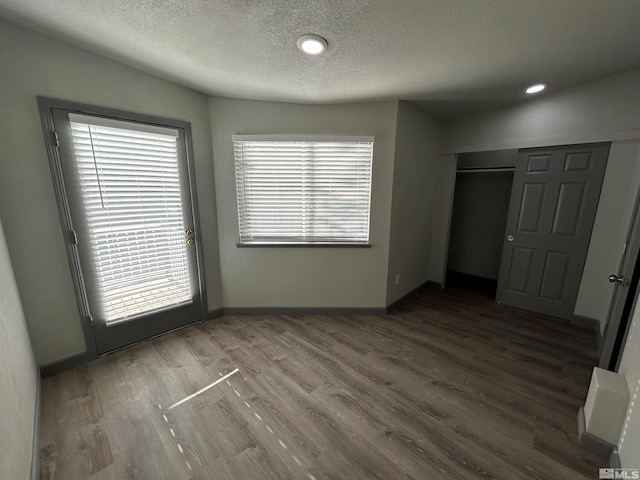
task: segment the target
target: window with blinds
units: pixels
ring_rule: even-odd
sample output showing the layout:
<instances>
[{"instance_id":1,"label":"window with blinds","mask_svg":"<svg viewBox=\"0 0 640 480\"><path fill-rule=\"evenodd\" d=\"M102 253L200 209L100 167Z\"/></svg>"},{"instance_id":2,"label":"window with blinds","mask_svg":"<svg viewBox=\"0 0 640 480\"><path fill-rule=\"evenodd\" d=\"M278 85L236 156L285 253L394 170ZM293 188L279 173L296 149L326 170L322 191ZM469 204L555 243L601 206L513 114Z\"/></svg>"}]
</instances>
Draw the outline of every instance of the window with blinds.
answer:
<instances>
[{"instance_id":1,"label":"window with blinds","mask_svg":"<svg viewBox=\"0 0 640 480\"><path fill-rule=\"evenodd\" d=\"M82 115L69 114L75 158L92 256L97 278L95 287L103 306L106 323L114 323L150 312L165 309L192 302L192 292L186 251L177 144L178 131L173 129Z\"/></svg>"},{"instance_id":2,"label":"window with blinds","mask_svg":"<svg viewBox=\"0 0 640 480\"><path fill-rule=\"evenodd\" d=\"M233 137L236 177L240 244L294 244L301 243L368 244L369 236L372 159L373 155L373 137L348 137L328 139L302 139L244 136L238 135Z\"/></svg>"}]
</instances>

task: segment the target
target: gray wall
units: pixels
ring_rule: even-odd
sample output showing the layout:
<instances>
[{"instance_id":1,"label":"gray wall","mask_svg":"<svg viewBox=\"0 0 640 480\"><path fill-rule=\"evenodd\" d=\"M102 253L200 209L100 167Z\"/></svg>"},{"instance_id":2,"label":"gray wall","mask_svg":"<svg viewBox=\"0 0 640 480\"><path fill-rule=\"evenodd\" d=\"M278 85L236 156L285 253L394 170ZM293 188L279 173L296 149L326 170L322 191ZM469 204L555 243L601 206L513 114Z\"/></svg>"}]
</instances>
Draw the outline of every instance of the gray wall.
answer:
<instances>
[{"instance_id":1,"label":"gray wall","mask_svg":"<svg viewBox=\"0 0 640 480\"><path fill-rule=\"evenodd\" d=\"M448 122L444 126L443 151L454 153L607 141L613 142L593 232L575 312L599 321L603 330L612 290L607 280L609 274L617 270L629 226L630 215L628 211L635 198L640 180L636 172L637 152L624 142L640 139L640 71L633 71L560 92L543 95L512 107Z\"/></svg>"},{"instance_id":2,"label":"gray wall","mask_svg":"<svg viewBox=\"0 0 640 480\"><path fill-rule=\"evenodd\" d=\"M433 224L432 212L437 164L440 159L440 131L438 122L423 112L401 101L398 107L396 131L395 157L393 175L393 190L387 284L387 304L391 303L430 279L429 275L431 240ZM396 274L400 274L400 283L395 285Z\"/></svg>"},{"instance_id":3,"label":"gray wall","mask_svg":"<svg viewBox=\"0 0 640 480\"><path fill-rule=\"evenodd\" d=\"M295 306L302 307L324 306L347 307L385 307L387 270L397 106L396 102L336 105L307 105L211 98L210 102L211 124L213 139L220 250L223 303L225 307ZM274 134L371 135L375 136L373 169L370 236L373 248L237 248L238 232L232 138L233 134Z\"/></svg>"},{"instance_id":4,"label":"gray wall","mask_svg":"<svg viewBox=\"0 0 640 480\"><path fill-rule=\"evenodd\" d=\"M35 408L37 383L37 370L28 335L24 316L9 256L2 225L0 222L0 438L0 479L29 479L32 458Z\"/></svg>"},{"instance_id":5,"label":"gray wall","mask_svg":"<svg viewBox=\"0 0 640 480\"><path fill-rule=\"evenodd\" d=\"M640 140L612 142L611 147L590 243L574 313L581 316L597 319L600 323L601 333L604 333L609 308L613 295L614 285L608 281L608 276L613 273L617 273L623 253L624 245L632 219L633 212L640 183Z\"/></svg>"},{"instance_id":6,"label":"gray wall","mask_svg":"<svg viewBox=\"0 0 640 480\"><path fill-rule=\"evenodd\" d=\"M490 172L472 173L458 173L455 188L447 268L451 270L494 280L498 278L513 179L513 172Z\"/></svg>"},{"instance_id":7,"label":"gray wall","mask_svg":"<svg viewBox=\"0 0 640 480\"><path fill-rule=\"evenodd\" d=\"M2 149L0 160L0 217L7 232L7 241L37 362L40 366L86 351L61 229L36 101L36 94L146 114L173 118L191 122L192 126L209 308L221 306L212 151L207 97L195 92L14 25L0 21L0 57L2 61L0 72L0 142Z\"/></svg>"}]
</instances>

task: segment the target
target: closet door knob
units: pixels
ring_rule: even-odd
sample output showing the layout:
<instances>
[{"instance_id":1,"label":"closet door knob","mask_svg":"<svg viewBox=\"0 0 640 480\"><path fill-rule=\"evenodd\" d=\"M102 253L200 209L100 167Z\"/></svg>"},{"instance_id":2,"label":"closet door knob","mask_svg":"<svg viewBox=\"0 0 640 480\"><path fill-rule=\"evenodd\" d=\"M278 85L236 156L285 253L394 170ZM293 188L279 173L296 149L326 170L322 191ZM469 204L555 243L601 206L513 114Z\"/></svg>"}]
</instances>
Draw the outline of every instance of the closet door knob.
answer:
<instances>
[{"instance_id":1,"label":"closet door knob","mask_svg":"<svg viewBox=\"0 0 640 480\"><path fill-rule=\"evenodd\" d=\"M621 286L624 282L624 276L619 276L615 274L611 274L609 277L609 281L613 283L619 283Z\"/></svg>"}]
</instances>

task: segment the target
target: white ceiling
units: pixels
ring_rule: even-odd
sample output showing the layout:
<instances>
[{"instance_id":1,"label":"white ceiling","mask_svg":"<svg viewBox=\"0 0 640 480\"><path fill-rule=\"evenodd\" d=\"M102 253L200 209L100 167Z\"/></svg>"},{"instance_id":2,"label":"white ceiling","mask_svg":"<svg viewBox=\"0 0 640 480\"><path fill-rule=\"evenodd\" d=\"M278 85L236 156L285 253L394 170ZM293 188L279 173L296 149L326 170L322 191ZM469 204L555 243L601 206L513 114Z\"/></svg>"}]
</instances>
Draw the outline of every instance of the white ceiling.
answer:
<instances>
[{"instance_id":1,"label":"white ceiling","mask_svg":"<svg viewBox=\"0 0 640 480\"><path fill-rule=\"evenodd\" d=\"M523 87L535 82L547 82L553 91L640 67L640 0L281 0L0 0L0 16L95 52L212 95L306 103L337 103L387 99L417 100L413 103L441 118L449 118L523 99ZM320 58L307 57L296 49L296 38L307 33L319 34L329 40L328 52Z\"/></svg>"}]
</instances>

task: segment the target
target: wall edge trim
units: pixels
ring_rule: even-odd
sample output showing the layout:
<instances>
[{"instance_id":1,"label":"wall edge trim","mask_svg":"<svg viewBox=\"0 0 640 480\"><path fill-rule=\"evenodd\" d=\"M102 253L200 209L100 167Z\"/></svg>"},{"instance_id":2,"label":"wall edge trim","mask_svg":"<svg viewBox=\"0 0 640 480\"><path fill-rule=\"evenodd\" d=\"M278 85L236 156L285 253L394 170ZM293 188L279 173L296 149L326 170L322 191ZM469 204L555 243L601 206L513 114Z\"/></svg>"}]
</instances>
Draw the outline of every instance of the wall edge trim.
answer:
<instances>
[{"instance_id":1,"label":"wall edge trim","mask_svg":"<svg viewBox=\"0 0 640 480\"><path fill-rule=\"evenodd\" d=\"M616 449L616 446L590 433L586 429L586 424L584 412L584 407L580 407L578 413L578 435L579 443L582 448L591 452L603 459L609 461L612 457L613 453Z\"/></svg>"},{"instance_id":2,"label":"wall edge trim","mask_svg":"<svg viewBox=\"0 0 640 480\"><path fill-rule=\"evenodd\" d=\"M41 372L40 368L37 368L36 373L37 376L36 389L34 411L33 433L32 446L32 454L30 474L30 480L38 480L39 476L39 447L38 449L39 441L40 422L41 410Z\"/></svg>"},{"instance_id":3,"label":"wall edge trim","mask_svg":"<svg viewBox=\"0 0 640 480\"><path fill-rule=\"evenodd\" d=\"M600 322L596 319L580 315L573 314L571 318L571 323L574 325L585 328L596 333L600 338Z\"/></svg>"},{"instance_id":4,"label":"wall edge trim","mask_svg":"<svg viewBox=\"0 0 640 480\"><path fill-rule=\"evenodd\" d=\"M87 363L92 359L89 353L85 351L81 353L55 361L40 367L40 370L42 378L46 378L61 372L72 369Z\"/></svg>"},{"instance_id":5,"label":"wall edge trim","mask_svg":"<svg viewBox=\"0 0 640 480\"><path fill-rule=\"evenodd\" d=\"M431 288L441 290L443 289L443 285L439 282L429 280L424 282L408 292L403 295L386 306L385 313L388 314L400 304L404 300L418 291L424 288Z\"/></svg>"},{"instance_id":6,"label":"wall edge trim","mask_svg":"<svg viewBox=\"0 0 640 480\"><path fill-rule=\"evenodd\" d=\"M611 454L609 461L609 465L610 467L619 469L622 468L618 449L614 448Z\"/></svg>"},{"instance_id":7,"label":"wall edge trim","mask_svg":"<svg viewBox=\"0 0 640 480\"><path fill-rule=\"evenodd\" d=\"M385 307L309 307L261 306L251 307L223 307L223 315L384 315L387 311Z\"/></svg>"},{"instance_id":8,"label":"wall edge trim","mask_svg":"<svg viewBox=\"0 0 640 480\"><path fill-rule=\"evenodd\" d=\"M223 316L224 314L224 309L223 307L219 307L212 310L209 310L208 313L206 321L214 320Z\"/></svg>"}]
</instances>

